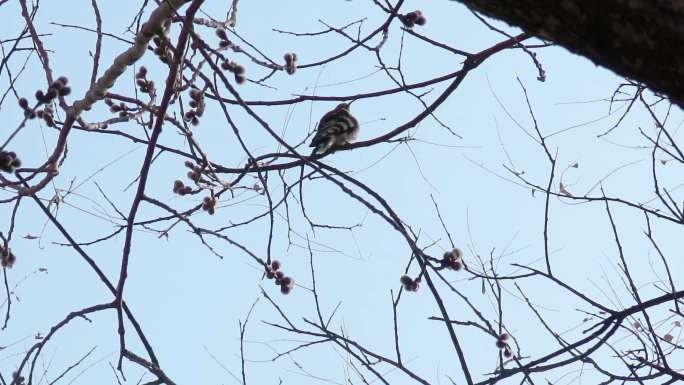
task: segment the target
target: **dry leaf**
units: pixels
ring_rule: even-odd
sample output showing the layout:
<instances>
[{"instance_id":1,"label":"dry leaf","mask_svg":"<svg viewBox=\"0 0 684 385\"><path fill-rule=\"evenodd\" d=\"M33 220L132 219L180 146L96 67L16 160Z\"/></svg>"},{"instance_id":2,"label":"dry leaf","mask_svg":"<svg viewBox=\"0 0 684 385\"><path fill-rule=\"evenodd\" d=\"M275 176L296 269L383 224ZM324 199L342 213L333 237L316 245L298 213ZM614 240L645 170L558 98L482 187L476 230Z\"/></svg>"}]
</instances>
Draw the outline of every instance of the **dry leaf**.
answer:
<instances>
[{"instance_id":1,"label":"dry leaf","mask_svg":"<svg viewBox=\"0 0 684 385\"><path fill-rule=\"evenodd\" d=\"M570 192L565 189L565 187L562 182L560 182L559 187L560 192L565 195L571 197L573 196Z\"/></svg>"}]
</instances>

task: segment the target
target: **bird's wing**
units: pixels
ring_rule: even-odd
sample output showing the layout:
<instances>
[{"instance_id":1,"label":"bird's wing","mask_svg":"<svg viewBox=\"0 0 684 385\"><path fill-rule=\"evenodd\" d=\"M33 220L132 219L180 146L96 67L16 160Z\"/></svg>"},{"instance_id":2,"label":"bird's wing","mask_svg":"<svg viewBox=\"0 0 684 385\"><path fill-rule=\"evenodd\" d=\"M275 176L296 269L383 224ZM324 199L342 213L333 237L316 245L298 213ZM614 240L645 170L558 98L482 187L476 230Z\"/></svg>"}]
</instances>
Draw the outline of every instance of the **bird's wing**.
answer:
<instances>
[{"instance_id":1,"label":"bird's wing","mask_svg":"<svg viewBox=\"0 0 684 385\"><path fill-rule=\"evenodd\" d=\"M337 108L327 112L320 120L317 129L320 131L321 128L327 126L330 122L335 120L336 115L338 115L341 111L341 110Z\"/></svg>"},{"instance_id":2,"label":"bird's wing","mask_svg":"<svg viewBox=\"0 0 684 385\"><path fill-rule=\"evenodd\" d=\"M333 110L328 112L323 116L319 122L316 133L314 137L311 142L310 147L315 147L319 144L324 141L329 137L339 131L338 123L340 114L343 111L337 110Z\"/></svg>"}]
</instances>

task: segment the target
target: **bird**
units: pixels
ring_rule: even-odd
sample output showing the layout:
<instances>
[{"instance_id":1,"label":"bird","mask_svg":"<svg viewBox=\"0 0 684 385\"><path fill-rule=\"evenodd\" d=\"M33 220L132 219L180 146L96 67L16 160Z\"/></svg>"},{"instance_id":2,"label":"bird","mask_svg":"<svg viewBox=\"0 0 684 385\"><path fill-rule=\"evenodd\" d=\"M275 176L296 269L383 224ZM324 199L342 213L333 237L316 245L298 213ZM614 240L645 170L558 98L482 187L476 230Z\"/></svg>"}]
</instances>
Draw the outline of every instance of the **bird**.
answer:
<instances>
[{"instance_id":1,"label":"bird","mask_svg":"<svg viewBox=\"0 0 684 385\"><path fill-rule=\"evenodd\" d=\"M324 154L329 151L332 147L344 145L350 143L355 140L358 133L359 127L358 121L349 111L349 103L341 103L332 110L327 112L320 120L317 128L317 132L311 142L310 147L315 147L311 155Z\"/></svg>"}]
</instances>

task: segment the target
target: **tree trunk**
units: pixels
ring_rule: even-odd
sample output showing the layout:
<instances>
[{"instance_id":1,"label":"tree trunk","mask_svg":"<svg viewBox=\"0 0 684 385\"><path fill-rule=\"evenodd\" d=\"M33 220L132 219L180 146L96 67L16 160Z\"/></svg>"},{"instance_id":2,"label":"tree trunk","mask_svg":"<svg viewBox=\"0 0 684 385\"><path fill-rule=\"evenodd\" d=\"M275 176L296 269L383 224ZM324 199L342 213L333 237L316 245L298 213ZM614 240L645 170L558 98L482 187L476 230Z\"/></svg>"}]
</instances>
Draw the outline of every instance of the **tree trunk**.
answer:
<instances>
[{"instance_id":1,"label":"tree trunk","mask_svg":"<svg viewBox=\"0 0 684 385\"><path fill-rule=\"evenodd\" d=\"M684 0L569 0L555 1L533 0L457 0L476 11L519 27L525 31L564 47L572 52L589 58L596 64L610 69L620 75L644 84L654 91L667 96L680 107L684 106Z\"/></svg>"}]
</instances>

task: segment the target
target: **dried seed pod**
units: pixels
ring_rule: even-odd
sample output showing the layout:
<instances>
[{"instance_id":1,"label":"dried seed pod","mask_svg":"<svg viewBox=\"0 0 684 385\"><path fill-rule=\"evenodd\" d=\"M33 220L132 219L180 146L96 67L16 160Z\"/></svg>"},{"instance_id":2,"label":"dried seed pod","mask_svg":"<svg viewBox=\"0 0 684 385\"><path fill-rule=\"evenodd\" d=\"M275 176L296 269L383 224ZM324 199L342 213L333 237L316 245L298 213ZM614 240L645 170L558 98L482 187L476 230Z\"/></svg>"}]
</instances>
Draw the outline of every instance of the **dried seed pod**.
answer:
<instances>
[{"instance_id":1,"label":"dried seed pod","mask_svg":"<svg viewBox=\"0 0 684 385\"><path fill-rule=\"evenodd\" d=\"M21 161L17 156L15 152L9 151L0 151L0 171L11 173L15 171L15 169L21 166Z\"/></svg>"},{"instance_id":2,"label":"dried seed pod","mask_svg":"<svg viewBox=\"0 0 684 385\"><path fill-rule=\"evenodd\" d=\"M173 187L173 191L174 193L178 193L184 186L184 183L180 180L175 180L174 183Z\"/></svg>"},{"instance_id":3,"label":"dried seed pod","mask_svg":"<svg viewBox=\"0 0 684 385\"><path fill-rule=\"evenodd\" d=\"M3 267L8 268L12 268L14 264L16 261L16 256L8 249L2 249L0 246L0 265Z\"/></svg>"},{"instance_id":4,"label":"dried seed pod","mask_svg":"<svg viewBox=\"0 0 684 385\"><path fill-rule=\"evenodd\" d=\"M410 285L413 281L409 276L405 275L404 275L400 278L400 283L401 281L402 285L406 286Z\"/></svg>"},{"instance_id":5,"label":"dried seed pod","mask_svg":"<svg viewBox=\"0 0 684 385\"><path fill-rule=\"evenodd\" d=\"M224 60L221 64L221 68L224 70L227 70L232 71L233 67L233 63L232 62L228 60Z\"/></svg>"},{"instance_id":6,"label":"dried seed pod","mask_svg":"<svg viewBox=\"0 0 684 385\"><path fill-rule=\"evenodd\" d=\"M59 95L62 96L66 96L70 94L71 92L71 88L67 86L63 87L59 90Z\"/></svg>"},{"instance_id":7,"label":"dried seed pod","mask_svg":"<svg viewBox=\"0 0 684 385\"><path fill-rule=\"evenodd\" d=\"M286 72L290 75L293 75L296 71L297 68L295 64L293 63L291 63L285 66L285 68Z\"/></svg>"},{"instance_id":8,"label":"dried seed pod","mask_svg":"<svg viewBox=\"0 0 684 385\"><path fill-rule=\"evenodd\" d=\"M289 286L293 286L294 285L294 281L292 278L292 277L287 276L281 279L281 285Z\"/></svg>"},{"instance_id":9,"label":"dried seed pod","mask_svg":"<svg viewBox=\"0 0 684 385\"><path fill-rule=\"evenodd\" d=\"M135 76L135 77L139 79L143 79L146 77L147 71L146 67L145 66L141 66Z\"/></svg>"},{"instance_id":10,"label":"dried seed pod","mask_svg":"<svg viewBox=\"0 0 684 385\"><path fill-rule=\"evenodd\" d=\"M419 286L419 282L417 281L413 281L412 284L407 287L408 292L409 291L416 292L418 290Z\"/></svg>"}]
</instances>

